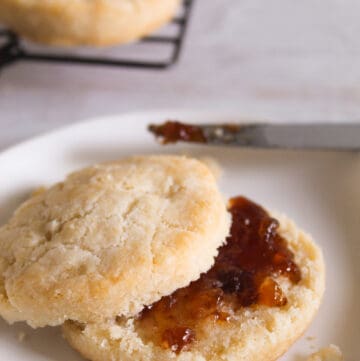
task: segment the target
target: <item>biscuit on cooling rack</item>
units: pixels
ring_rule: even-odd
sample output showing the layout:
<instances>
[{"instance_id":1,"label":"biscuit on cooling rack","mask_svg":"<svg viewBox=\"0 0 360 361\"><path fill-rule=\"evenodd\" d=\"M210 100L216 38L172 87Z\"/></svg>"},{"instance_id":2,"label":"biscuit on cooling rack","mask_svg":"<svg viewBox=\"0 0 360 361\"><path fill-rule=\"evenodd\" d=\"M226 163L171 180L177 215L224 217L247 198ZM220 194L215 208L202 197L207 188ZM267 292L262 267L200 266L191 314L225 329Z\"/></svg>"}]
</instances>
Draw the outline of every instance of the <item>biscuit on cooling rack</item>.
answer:
<instances>
[{"instance_id":1,"label":"biscuit on cooling rack","mask_svg":"<svg viewBox=\"0 0 360 361\"><path fill-rule=\"evenodd\" d=\"M69 2L69 0L0 0L0 21L18 34L35 42L51 45L67 46L72 45L87 45L102 46L126 43L137 39L149 34L169 21L175 15L181 0L78 0Z\"/></svg>"}]
</instances>

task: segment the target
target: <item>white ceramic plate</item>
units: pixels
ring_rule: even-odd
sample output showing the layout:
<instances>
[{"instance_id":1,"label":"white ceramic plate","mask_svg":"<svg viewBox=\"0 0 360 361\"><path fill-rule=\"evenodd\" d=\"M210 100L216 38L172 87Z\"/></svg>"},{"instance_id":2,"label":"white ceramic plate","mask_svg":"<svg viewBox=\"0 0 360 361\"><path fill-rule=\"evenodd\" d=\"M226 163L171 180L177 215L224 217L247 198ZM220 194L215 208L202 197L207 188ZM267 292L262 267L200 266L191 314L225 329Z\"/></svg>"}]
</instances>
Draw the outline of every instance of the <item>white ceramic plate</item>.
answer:
<instances>
[{"instance_id":1,"label":"white ceramic plate","mask_svg":"<svg viewBox=\"0 0 360 361\"><path fill-rule=\"evenodd\" d=\"M222 114L172 112L132 114L96 119L63 129L21 144L0 155L0 223L4 223L16 206L36 187L60 180L70 171L89 164L133 154L166 153L190 153L196 156L208 155L218 160L225 172L220 185L227 196L243 194L270 208L286 213L311 234L324 250L327 267L327 287L324 302L318 315L304 337L295 344L281 360L286 361L301 361L316 348L333 343L339 344L344 352L346 361L358 361L360 353L360 310L359 306L360 288L360 259L359 255L360 239L360 154L343 154L331 152L260 151L239 149L181 145L160 147L146 130L147 123L162 121L170 116L193 121L231 121L239 118ZM0 320L0 361L80 361L80 357L68 347L56 328L33 330L22 324L9 326ZM21 332L27 335L22 343L17 340Z\"/></svg>"}]
</instances>

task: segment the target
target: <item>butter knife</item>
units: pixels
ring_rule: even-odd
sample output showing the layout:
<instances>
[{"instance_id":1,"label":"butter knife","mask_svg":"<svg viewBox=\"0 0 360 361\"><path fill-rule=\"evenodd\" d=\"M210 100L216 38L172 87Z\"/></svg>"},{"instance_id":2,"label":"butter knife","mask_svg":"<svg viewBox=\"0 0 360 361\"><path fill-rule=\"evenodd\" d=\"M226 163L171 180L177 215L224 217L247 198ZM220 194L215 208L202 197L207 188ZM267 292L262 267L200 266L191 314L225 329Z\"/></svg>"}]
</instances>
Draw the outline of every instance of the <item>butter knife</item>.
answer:
<instances>
[{"instance_id":1,"label":"butter knife","mask_svg":"<svg viewBox=\"0 0 360 361\"><path fill-rule=\"evenodd\" d=\"M304 149L323 150L348 151L356 151L360 150L360 124L352 123L339 123L335 124L323 123L295 124L277 124L255 123L244 124L240 123L222 124L187 124L176 121L168 121L162 124L149 126L149 130L156 136L158 140L164 144L173 143L180 141L196 143L205 143L211 145L219 145L244 147L265 148Z\"/></svg>"}]
</instances>

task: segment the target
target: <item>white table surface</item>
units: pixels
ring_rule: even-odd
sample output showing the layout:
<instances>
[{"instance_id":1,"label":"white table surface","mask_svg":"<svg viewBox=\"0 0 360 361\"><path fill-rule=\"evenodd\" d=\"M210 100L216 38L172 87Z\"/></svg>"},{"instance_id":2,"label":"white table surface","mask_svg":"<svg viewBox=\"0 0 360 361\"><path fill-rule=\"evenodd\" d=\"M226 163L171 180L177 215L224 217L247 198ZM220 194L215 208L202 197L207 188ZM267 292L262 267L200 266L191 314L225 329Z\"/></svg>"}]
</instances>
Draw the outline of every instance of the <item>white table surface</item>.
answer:
<instances>
[{"instance_id":1,"label":"white table surface","mask_svg":"<svg viewBox=\"0 0 360 361\"><path fill-rule=\"evenodd\" d=\"M21 63L7 68L0 75L0 149L47 130L95 116L138 110L165 108L194 108L239 109L239 115L248 115L277 120L309 121L313 120L354 121L360 118L360 1L353 0L197 0L185 48L179 64L171 69L163 72Z\"/></svg>"}]
</instances>

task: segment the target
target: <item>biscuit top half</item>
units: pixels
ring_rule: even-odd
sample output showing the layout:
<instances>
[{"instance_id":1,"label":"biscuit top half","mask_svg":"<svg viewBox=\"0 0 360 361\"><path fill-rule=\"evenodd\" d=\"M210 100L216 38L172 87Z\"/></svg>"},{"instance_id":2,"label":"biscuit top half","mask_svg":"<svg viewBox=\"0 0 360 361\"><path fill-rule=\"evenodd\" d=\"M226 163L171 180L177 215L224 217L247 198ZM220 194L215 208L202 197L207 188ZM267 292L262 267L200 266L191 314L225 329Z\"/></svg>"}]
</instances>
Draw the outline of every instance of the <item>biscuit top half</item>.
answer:
<instances>
[{"instance_id":1,"label":"biscuit top half","mask_svg":"<svg viewBox=\"0 0 360 361\"><path fill-rule=\"evenodd\" d=\"M218 190L216 181L210 170L202 163L194 159L177 156L139 156L87 168L69 175L64 182L56 184L47 190L34 195L17 209L9 222L0 228L0 313L9 323L24 320L34 327L60 324L69 319L81 322L96 322L118 315L130 316L139 312L144 306L150 304L195 280L212 266L218 248L224 241L229 229L229 218L224 201Z\"/></svg>"}]
</instances>

